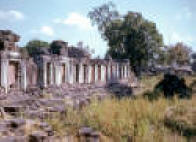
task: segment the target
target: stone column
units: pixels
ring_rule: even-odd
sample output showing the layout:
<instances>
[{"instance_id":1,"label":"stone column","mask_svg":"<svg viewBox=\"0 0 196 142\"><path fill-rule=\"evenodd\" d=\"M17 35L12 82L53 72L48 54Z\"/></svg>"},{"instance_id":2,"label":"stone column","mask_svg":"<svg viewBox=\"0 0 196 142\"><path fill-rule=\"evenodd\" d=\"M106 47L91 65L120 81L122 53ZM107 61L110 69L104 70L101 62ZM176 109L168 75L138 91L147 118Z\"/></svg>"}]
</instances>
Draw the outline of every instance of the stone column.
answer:
<instances>
[{"instance_id":1,"label":"stone column","mask_svg":"<svg viewBox=\"0 0 196 142\"><path fill-rule=\"evenodd\" d=\"M88 83L91 83L92 77L92 66L90 64L88 67Z\"/></svg>"},{"instance_id":2,"label":"stone column","mask_svg":"<svg viewBox=\"0 0 196 142\"><path fill-rule=\"evenodd\" d=\"M69 70L68 61L65 65L65 80L67 84L69 81Z\"/></svg>"},{"instance_id":3,"label":"stone column","mask_svg":"<svg viewBox=\"0 0 196 142\"><path fill-rule=\"evenodd\" d=\"M26 63L23 59L21 62L21 87L25 92L27 87L27 82L26 69Z\"/></svg>"},{"instance_id":4,"label":"stone column","mask_svg":"<svg viewBox=\"0 0 196 142\"><path fill-rule=\"evenodd\" d=\"M104 82L106 81L105 74L106 69L104 65L101 65L101 81Z\"/></svg>"},{"instance_id":5,"label":"stone column","mask_svg":"<svg viewBox=\"0 0 196 142\"><path fill-rule=\"evenodd\" d=\"M1 86L5 88L6 94L8 90L8 68L9 64L8 59L1 59Z\"/></svg>"},{"instance_id":6,"label":"stone column","mask_svg":"<svg viewBox=\"0 0 196 142\"><path fill-rule=\"evenodd\" d=\"M124 66L124 78L127 78L127 66Z\"/></svg>"},{"instance_id":7,"label":"stone column","mask_svg":"<svg viewBox=\"0 0 196 142\"><path fill-rule=\"evenodd\" d=\"M117 63L114 67L114 77L116 81L117 78Z\"/></svg>"},{"instance_id":8,"label":"stone column","mask_svg":"<svg viewBox=\"0 0 196 142\"><path fill-rule=\"evenodd\" d=\"M57 77L58 79L57 74L57 66L55 62L54 64L54 68L53 66L54 70L54 84L57 85L58 85L58 82L57 79L58 81Z\"/></svg>"},{"instance_id":9,"label":"stone column","mask_svg":"<svg viewBox=\"0 0 196 142\"><path fill-rule=\"evenodd\" d=\"M47 63L45 62L43 62L43 86L46 87L47 87Z\"/></svg>"},{"instance_id":10,"label":"stone column","mask_svg":"<svg viewBox=\"0 0 196 142\"><path fill-rule=\"evenodd\" d=\"M108 76L107 74L108 80L109 82L111 78L111 68L110 64L107 65L108 69L107 72Z\"/></svg>"},{"instance_id":11,"label":"stone column","mask_svg":"<svg viewBox=\"0 0 196 142\"><path fill-rule=\"evenodd\" d=\"M84 70L82 62L80 65L79 63L79 83L84 83L83 74L84 76Z\"/></svg>"},{"instance_id":12,"label":"stone column","mask_svg":"<svg viewBox=\"0 0 196 142\"><path fill-rule=\"evenodd\" d=\"M98 80L98 66L99 65L95 64L95 84Z\"/></svg>"},{"instance_id":13,"label":"stone column","mask_svg":"<svg viewBox=\"0 0 196 142\"><path fill-rule=\"evenodd\" d=\"M54 80L53 75L54 75L53 70L53 63L50 63L49 70L50 68L50 84L54 84Z\"/></svg>"},{"instance_id":14,"label":"stone column","mask_svg":"<svg viewBox=\"0 0 196 142\"><path fill-rule=\"evenodd\" d=\"M68 81L67 76L67 63L64 63L64 67L62 68L64 68L65 78L65 83L69 82Z\"/></svg>"},{"instance_id":15,"label":"stone column","mask_svg":"<svg viewBox=\"0 0 196 142\"><path fill-rule=\"evenodd\" d=\"M62 82L61 78L62 80L61 75L61 67L60 69L61 66L59 64L55 66L55 74L56 78L55 76L56 80L56 85L58 85L58 87L61 83Z\"/></svg>"},{"instance_id":16,"label":"stone column","mask_svg":"<svg viewBox=\"0 0 196 142\"><path fill-rule=\"evenodd\" d=\"M116 67L116 78L118 81L119 77L119 66L117 62Z\"/></svg>"},{"instance_id":17,"label":"stone column","mask_svg":"<svg viewBox=\"0 0 196 142\"><path fill-rule=\"evenodd\" d=\"M73 64L70 60L70 62L68 62L67 66L68 64L67 69L68 75L67 73L68 78L68 82L71 84L73 84Z\"/></svg>"},{"instance_id":18,"label":"stone column","mask_svg":"<svg viewBox=\"0 0 196 142\"><path fill-rule=\"evenodd\" d=\"M111 80L113 80L115 76L114 75L115 69L114 71L114 67L115 66L111 65L112 70L111 73Z\"/></svg>"}]
</instances>

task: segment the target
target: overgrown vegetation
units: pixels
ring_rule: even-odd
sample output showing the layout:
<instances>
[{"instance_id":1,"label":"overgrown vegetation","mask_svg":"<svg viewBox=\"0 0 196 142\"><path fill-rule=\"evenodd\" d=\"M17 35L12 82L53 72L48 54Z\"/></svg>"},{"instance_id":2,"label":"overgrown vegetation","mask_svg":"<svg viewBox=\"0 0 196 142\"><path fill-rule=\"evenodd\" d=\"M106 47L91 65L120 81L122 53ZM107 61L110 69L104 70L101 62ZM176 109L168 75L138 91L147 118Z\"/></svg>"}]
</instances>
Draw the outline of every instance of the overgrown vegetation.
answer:
<instances>
[{"instance_id":1,"label":"overgrown vegetation","mask_svg":"<svg viewBox=\"0 0 196 142\"><path fill-rule=\"evenodd\" d=\"M186 141L186 139L196 135L195 131L196 127L196 118L195 120L196 112L196 99L195 95L190 99L179 99L176 97L168 99L161 97L157 98L157 100L151 101L146 98L142 96L139 96L134 99L126 98L118 99L114 97L107 98L101 102L96 99L93 99L90 105L83 108L79 111L77 110L69 109L65 115L61 115L53 119L49 120L49 122L57 132L59 134L63 134L67 133L73 135L77 133L79 128L83 126L88 126L97 130L101 132L103 141L107 138L111 141L127 141L128 138L133 137L135 141L140 142L145 141L157 141L161 142L174 141L173 137L180 137L181 141ZM193 82L194 78L190 78L185 82ZM153 77L154 81L158 82L161 78L161 77L157 80Z\"/></svg>"},{"instance_id":2,"label":"overgrown vegetation","mask_svg":"<svg viewBox=\"0 0 196 142\"><path fill-rule=\"evenodd\" d=\"M175 45L165 45L164 43L162 34L159 31L155 23L145 18L141 13L133 11L129 11L125 14L122 15L116 8L114 3L109 2L94 8L88 13L89 18L90 18L93 25L96 25L102 37L108 44L109 48L106 53L106 58L109 54L114 59L130 59L130 65L137 76L140 76L143 71L147 69L152 67L157 66L157 64L165 66L166 65L171 65L175 64L180 65L186 65L190 63L190 55L192 51L191 48L186 45L186 43L177 42Z\"/></svg>"}]
</instances>

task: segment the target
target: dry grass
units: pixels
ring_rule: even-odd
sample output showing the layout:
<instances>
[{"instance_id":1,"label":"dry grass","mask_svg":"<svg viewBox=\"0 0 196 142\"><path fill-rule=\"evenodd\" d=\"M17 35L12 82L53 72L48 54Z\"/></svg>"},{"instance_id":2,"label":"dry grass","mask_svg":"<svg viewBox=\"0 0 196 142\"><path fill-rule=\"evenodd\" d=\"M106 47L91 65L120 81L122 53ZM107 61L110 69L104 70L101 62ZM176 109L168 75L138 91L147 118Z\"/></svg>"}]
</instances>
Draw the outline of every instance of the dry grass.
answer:
<instances>
[{"instance_id":1,"label":"dry grass","mask_svg":"<svg viewBox=\"0 0 196 142\"><path fill-rule=\"evenodd\" d=\"M101 132L108 140L106 141L127 141L128 136L135 136L135 141L138 142L143 141L147 142L156 141L162 142L173 141L174 135L179 138L182 142L186 140L185 138L180 136L178 132L173 129L171 129L165 125L166 118L169 108L177 108L172 112L173 118L176 116L175 122L181 120L187 123L192 127L195 127L196 123L196 117L195 111L189 111L191 110L195 110L196 106L196 97L194 96L189 100L181 100L176 98L172 99L159 98L159 99L155 101L151 101L141 96L134 99L126 98L120 99L112 98L108 98L100 102L99 100L93 99L91 104L85 107L80 111L68 109L66 116L60 116L55 119L48 121L59 134L65 134L65 132L72 135L76 134L78 129L83 126L88 126L93 128ZM147 78L142 79L146 89L151 90L154 86L162 77L160 75L159 78L153 77L151 79ZM185 78L187 82L191 83L195 78Z\"/></svg>"},{"instance_id":2,"label":"dry grass","mask_svg":"<svg viewBox=\"0 0 196 142\"><path fill-rule=\"evenodd\" d=\"M196 99L194 98L191 100L180 100L176 99L172 100L168 100L163 98L161 98L156 101L151 102L141 97L134 100L127 99L123 99L119 100L114 98L104 100L101 102L94 100L92 102L89 106L85 107L79 112L75 110L69 109L66 116L62 116L57 119L52 120L49 122L53 127L59 134L65 134L65 132L72 134L70 135L75 135L78 129L82 126L88 126L93 128L96 130L101 131L103 135L120 140L129 136L135 136L139 137L138 141L142 140L142 138L148 139L147 141L151 141L152 139L160 141L166 141L164 136L168 137L171 135L171 131L165 125L165 113L168 108L176 107L180 107L181 110L191 107L191 108L196 107ZM189 119L190 115L194 115L189 112L189 115L186 119L190 124L196 124L195 119ZM177 116L183 118L185 113L182 115Z\"/></svg>"}]
</instances>

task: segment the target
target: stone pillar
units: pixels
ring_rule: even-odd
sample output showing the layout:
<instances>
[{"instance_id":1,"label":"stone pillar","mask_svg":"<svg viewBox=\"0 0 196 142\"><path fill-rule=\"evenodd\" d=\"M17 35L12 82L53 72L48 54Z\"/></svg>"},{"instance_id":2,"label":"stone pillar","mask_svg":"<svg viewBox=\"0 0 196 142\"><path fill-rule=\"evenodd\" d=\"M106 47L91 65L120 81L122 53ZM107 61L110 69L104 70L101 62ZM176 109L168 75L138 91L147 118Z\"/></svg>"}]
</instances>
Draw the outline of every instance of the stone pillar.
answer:
<instances>
[{"instance_id":1,"label":"stone pillar","mask_svg":"<svg viewBox=\"0 0 196 142\"><path fill-rule=\"evenodd\" d=\"M108 76L107 74L108 80L109 82L111 78L111 68L110 64L107 65L108 69L107 72Z\"/></svg>"},{"instance_id":2,"label":"stone pillar","mask_svg":"<svg viewBox=\"0 0 196 142\"><path fill-rule=\"evenodd\" d=\"M58 74L57 76L58 72L57 70L58 70L57 64L54 64L54 79L55 85L58 85Z\"/></svg>"},{"instance_id":3,"label":"stone pillar","mask_svg":"<svg viewBox=\"0 0 196 142\"><path fill-rule=\"evenodd\" d=\"M127 66L124 66L124 78L127 78Z\"/></svg>"},{"instance_id":4,"label":"stone pillar","mask_svg":"<svg viewBox=\"0 0 196 142\"><path fill-rule=\"evenodd\" d=\"M117 78L117 63L114 67L114 77L116 81Z\"/></svg>"},{"instance_id":5,"label":"stone pillar","mask_svg":"<svg viewBox=\"0 0 196 142\"><path fill-rule=\"evenodd\" d=\"M65 82L68 83L69 81L69 67L67 62L65 65Z\"/></svg>"},{"instance_id":6,"label":"stone pillar","mask_svg":"<svg viewBox=\"0 0 196 142\"><path fill-rule=\"evenodd\" d=\"M56 85L60 86L58 85L60 85L62 81L61 74L61 66L60 65L56 65L55 68L55 74L56 78L55 76L56 80Z\"/></svg>"},{"instance_id":7,"label":"stone pillar","mask_svg":"<svg viewBox=\"0 0 196 142\"><path fill-rule=\"evenodd\" d=\"M45 62L43 62L43 87L47 87L47 63Z\"/></svg>"},{"instance_id":8,"label":"stone pillar","mask_svg":"<svg viewBox=\"0 0 196 142\"><path fill-rule=\"evenodd\" d=\"M95 84L98 80L98 66L99 65L95 64Z\"/></svg>"},{"instance_id":9,"label":"stone pillar","mask_svg":"<svg viewBox=\"0 0 196 142\"><path fill-rule=\"evenodd\" d=\"M49 70L50 68L50 84L54 84L54 80L53 75L54 75L53 70L53 63L50 63Z\"/></svg>"},{"instance_id":10,"label":"stone pillar","mask_svg":"<svg viewBox=\"0 0 196 142\"><path fill-rule=\"evenodd\" d=\"M5 88L6 94L8 90L8 68L9 64L8 59L1 59L1 86Z\"/></svg>"},{"instance_id":11,"label":"stone pillar","mask_svg":"<svg viewBox=\"0 0 196 142\"><path fill-rule=\"evenodd\" d=\"M88 67L88 83L91 83L92 77L92 66L90 64Z\"/></svg>"},{"instance_id":12,"label":"stone pillar","mask_svg":"<svg viewBox=\"0 0 196 142\"><path fill-rule=\"evenodd\" d=\"M21 87L25 92L27 87L27 82L26 69L26 63L23 59L21 62Z\"/></svg>"},{"instance_id":13,"label":"stone pillar","mask_svg":"<svg viewBox=\"0 0 196 142\"><path fill-rule=\"evenodd\" d=\"M112 70L111 73L111 79L112 81L115 77L115 69L113 65L111 65Z\"/></svg>"},{"instance_id":14,"label":"stone pillar","mask_svg":"<svg viewBox=\"0 0 196 142\"><path fill-rule=\"evenodd\" d=\"M104 82L106 81L105 75L106 69L104 65L101 65L101 81Z\"/></svg>"},{"instance_id":15,"label":"stone pillar","mask_svg":"<svg viewBox=\"0 0 196 142\"><path fill-rule=\"evenodd\" d=\"M84 73L83 64L81 64L83 63L79 64L79 83L84 83L84 81L83 77Z\"/></svg>"},{"instance_id":16,"label":"stone pillar","mask_svg":"<svg viewBox=\"0 0 196 142\"><path fill-rule=\"evenodd\" d=\"M118 81L119 77L119 66L117 62L116 67L116 78Z\"/></svg>"},{"instance_id":17,"label":"stone pillar","mask_svg":"<svg viewBox=\"0 0 196 142\"><path fill-rule=\"evenodd\" d=\"M68 78L68 82L71 84L73 84L73 63L70 61L68 64L67 71L68 69L68 76L67 74Z\"/></svg>"}]
</instances>

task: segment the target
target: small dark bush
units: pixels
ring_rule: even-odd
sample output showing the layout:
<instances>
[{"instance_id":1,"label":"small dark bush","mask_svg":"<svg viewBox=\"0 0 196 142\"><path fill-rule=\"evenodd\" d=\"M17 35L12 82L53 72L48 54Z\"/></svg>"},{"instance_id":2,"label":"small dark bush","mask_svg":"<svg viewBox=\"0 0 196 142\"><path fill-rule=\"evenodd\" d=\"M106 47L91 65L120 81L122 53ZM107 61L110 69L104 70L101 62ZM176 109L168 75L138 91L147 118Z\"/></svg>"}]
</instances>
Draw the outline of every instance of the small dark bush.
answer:
<instances>
[{"instance_id":1,"label":"small dark bush","mask_svg":"<svg viewBox=\"0 0 196 142\"><path fill-rule=\"evenodd\" d=\"M162 80L155 86L154 91L155 92L163 92L164 96L167 98L173 97L176 93L177 94L179 98L190 98L191 96L191 90L185 83L185 82L184 78L179 78L178 76L171 74L165 74L163 80Z\"/></svg>"}]
</instances>

